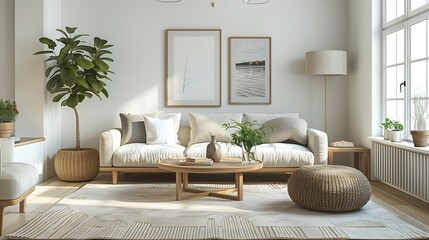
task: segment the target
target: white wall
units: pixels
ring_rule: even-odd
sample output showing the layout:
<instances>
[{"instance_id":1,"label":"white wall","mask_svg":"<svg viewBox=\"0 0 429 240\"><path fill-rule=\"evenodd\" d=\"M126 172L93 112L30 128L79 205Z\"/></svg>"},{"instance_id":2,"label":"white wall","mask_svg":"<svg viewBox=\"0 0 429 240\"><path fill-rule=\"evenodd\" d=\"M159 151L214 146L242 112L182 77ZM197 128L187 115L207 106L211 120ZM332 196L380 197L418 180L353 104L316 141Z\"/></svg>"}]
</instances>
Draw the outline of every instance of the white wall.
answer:
<instances>
[{"instance_id":1,"label":"white wall","mask_svg":"<svg viewBox=\"0 0 429 240\"><path fill-rule=\"evenodd\" d=\"M15 59L14 54L14 0L0 0L0 66L0 98L7 99L15 99L14 90L14 75L15 71L14 64Z\"/></svg>"},{"instance_id":2,"label":"white wall","mask_svg":"<svg viewBox=\"0 0 429 240\"><path fill-rule=\"evenodd\" d=\"M361 145L370 147L369 136L381 135L378 126L381 119L381 5L380 1L362 0L349 0L348 13L348 33L349 69L348 76L349 80L348 93L348 99L349 139Z\"/></svg>"},{"instance_id":3,"label":"white wall","mask_svg":"<svg viewBox=\"0 0 429 240\"><path fill-rule=\"evenodd\" d=\"M116 74L107 86L111 97L100 102L96 99L85 102L79 106L81 121L82 145L97 148L99 134L106 129L120 126L118 113L142 113L156 111L183 112L183 123L187 123L187 112L259 112L263 113L298 112L302 118L306 119L311 127L324 129L324 77L306 76L304 72L304 55L306 51L333 49L347 50L347 0L271 0L269 4L256 6L246 5L240 0L217 0L217 8L210 8L209 1L193 0L185 0L176 4L163 4L153 0L130 0L126 1L114 0L62 0L62 26L79 26L78 31L105 38L115 45L113 49L115 62L110 66ZM164 61L165 47L164 30L178 28L199 29L216 28L222 29L222 108L165 108L164 103ZM228 67L228 36L272 36L272 104L259 106L227 105ZM347 139L347 77L330 77L328 83L328 130L330 141ZM62 109L62 147L74 147L74 118L73 111L67 108Z\"/></svg>"}]
</instances>

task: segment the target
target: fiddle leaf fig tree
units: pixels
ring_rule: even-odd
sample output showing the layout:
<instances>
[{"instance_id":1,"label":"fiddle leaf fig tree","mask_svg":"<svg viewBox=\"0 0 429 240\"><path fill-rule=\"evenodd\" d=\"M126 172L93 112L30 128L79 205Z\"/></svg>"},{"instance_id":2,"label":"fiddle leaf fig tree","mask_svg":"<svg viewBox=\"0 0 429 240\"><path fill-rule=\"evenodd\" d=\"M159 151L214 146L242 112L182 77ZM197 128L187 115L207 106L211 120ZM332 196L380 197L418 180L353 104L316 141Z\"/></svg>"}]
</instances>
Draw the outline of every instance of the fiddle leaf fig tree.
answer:
<instances>
[{"instance_id":1,"label":"fiddle leaf fig tree","mask_svg":"<svg viewBox=\"0 0 429 240\"><path fill-rule=\"evenodd\" d=\"M108 93L105 88L107 80L111 80L108 74L114 74L109 68L108 62L113 62L113 58L107 57L113 53L107 49L113 47L107 41L98 37L94 37L93 41L93 45L86 45L82 38L90 36L87 34L75 34L77 27L65 27L65 30L57 29L63 36L55 41L46 37L40 37L39 42L47 46L48 50L36 52L34 55L47 54L50 56L44 61L48 62L49 67L45 70L45 75L48 79L46 86L47 90L54 95L53 102L61 102L61 106L66 106L73 109L76 117L76 149L80 150L80 134L79 115L77 109L78 104L89 98L96 96L102 101L102 95L108 98ZM58 48L57 42L62 47L58 52L54 51Z\"/></svg>"}]
</instances>

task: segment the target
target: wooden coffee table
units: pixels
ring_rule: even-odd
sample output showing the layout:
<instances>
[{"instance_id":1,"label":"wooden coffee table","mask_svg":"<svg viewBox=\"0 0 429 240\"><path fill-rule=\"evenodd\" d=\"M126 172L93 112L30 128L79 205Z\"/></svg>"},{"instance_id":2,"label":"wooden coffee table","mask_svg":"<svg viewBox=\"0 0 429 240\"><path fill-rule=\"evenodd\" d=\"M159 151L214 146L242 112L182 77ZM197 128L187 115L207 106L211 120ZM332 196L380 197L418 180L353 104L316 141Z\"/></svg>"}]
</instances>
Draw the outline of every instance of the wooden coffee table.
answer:
<instances>
[{"instance_id":1,"label":"wooden coffee table","mask_svg":"<svg viewBox=\"0 0 429 240\"><path fill-rule=\"evenodd\" d=\"M242 164L240 158L222 158L221 161L210 166L186 165L182 165L178 162L183 159L169 159L161 160L158 164L158 168L176 173L176 200L180 200L191 199L208 196L212 196L222 198L240 201L243 199L243 173L257 170L263 168L263 163L260 161L254 161L254 163L248 164ZM188 187L188 173L211 174L235 173L235 188L209 191L205 191L196 189L192 189ZM184 192L190 192L196 194L185 196L181 194ZM232 192L237 192L237 195L228 195Z\"/></svg>"}]
</instances>

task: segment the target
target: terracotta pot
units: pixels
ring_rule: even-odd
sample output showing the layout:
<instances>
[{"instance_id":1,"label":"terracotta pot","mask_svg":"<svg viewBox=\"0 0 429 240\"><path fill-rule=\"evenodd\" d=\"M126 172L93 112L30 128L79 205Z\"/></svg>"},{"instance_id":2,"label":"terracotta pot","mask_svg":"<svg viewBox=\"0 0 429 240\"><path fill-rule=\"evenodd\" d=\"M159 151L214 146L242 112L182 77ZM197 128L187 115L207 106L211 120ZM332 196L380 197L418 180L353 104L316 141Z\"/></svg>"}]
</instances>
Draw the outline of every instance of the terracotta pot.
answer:
<instances>
[{"instance_id":1,"label":"terracotta pot","mask_svg":"<svg viewBox=\"0 0 429 240\"><path fill-rule=\"evenodd\" d=\"M11 137L14 131L14 122L7 122L5 123L0 123L0 138L7 138Z\"/></svg>"},{"instance_id":2,"label":"terracotta pot","mask_svg":"<svg viewBox=\"0 0 429 240\"><path fill-rule=\"evenodd\" d=\"M426 147L428 142L429 134L429 130L413 130L412 132L411 130L412 139L413 137L413 142L415 147Z\"/></svg>"},{"instance_id":3,"label":"terracotta pot","mask_svg":"<svg viewBox=\"0 0 429 240\"><path fill-rule=\"evenodd\" d=\"M99 169L99 154L96 149L84 148L79 149L81 150L71 149L61 149L56 153L54 164L56 173L59 179L65 181L69 181L73 182L78 181L89 181L94 179L98 175Z\"/></svg>"}]
</instances>

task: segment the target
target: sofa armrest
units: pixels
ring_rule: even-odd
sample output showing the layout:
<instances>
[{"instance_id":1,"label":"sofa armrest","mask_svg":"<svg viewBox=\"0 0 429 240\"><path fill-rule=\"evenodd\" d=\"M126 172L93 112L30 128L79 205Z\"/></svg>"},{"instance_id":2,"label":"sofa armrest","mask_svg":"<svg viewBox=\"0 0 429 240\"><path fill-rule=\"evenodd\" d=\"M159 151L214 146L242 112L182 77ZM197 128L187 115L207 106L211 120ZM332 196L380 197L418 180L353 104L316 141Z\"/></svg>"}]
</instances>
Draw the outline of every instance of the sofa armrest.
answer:
<instances>
[{"instance_id":1,"label":"sofa armrest","mask_svg":"<svg viewBox=\"0 0 429 240\"><path fill-rule=\"evenodd\" d=\"M322 131L315 129L309 128L308 131L308 148L313 152L314 156L314 164L317 165L327 165L328 155L328 137L326 133Z\"/></svg>"},{"instance_id":2,"label":"sofa armrest","mask_svg":"<svg viewBox=\"0 0 429 240\"><path fill-rule=\"evenodd\" d=\"M120 129L111 129L102 133L101 133L99 141L100 157L100 167L109 167L113 166L112 157L113 157L113 153L120 147L121 139L121 133Z\"/></svg>"}]
</instances>

